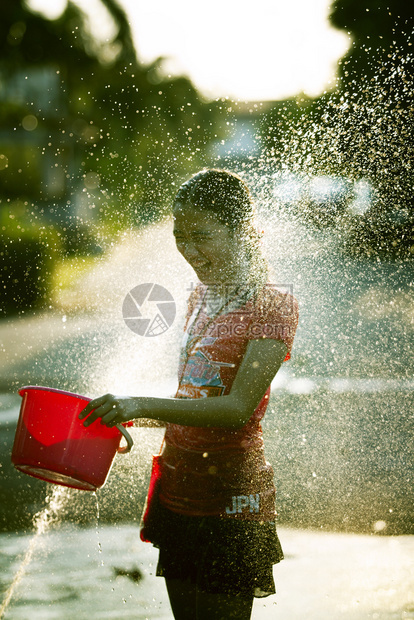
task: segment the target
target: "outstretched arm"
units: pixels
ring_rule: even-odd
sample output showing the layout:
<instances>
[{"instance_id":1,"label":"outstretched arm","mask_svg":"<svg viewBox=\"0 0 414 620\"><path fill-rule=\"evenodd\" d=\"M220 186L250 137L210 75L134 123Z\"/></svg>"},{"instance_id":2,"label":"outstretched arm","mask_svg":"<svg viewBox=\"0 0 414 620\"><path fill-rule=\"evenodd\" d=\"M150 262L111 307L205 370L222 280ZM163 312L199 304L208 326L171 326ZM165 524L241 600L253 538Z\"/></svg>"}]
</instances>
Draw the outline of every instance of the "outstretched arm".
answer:
<instances>
[{"instance_id":1,"label":"outstretched arm","mask_svg":"<svg viewBox=\"0 0 414 620\"><path fill-rule=\"evenodd\" d=\"M287 353L287 346L281 341L267 338L249 341L244 357L228 395L212 398L187 399L146 397L124 397L107 394L91 401L78 417L86 419L83 425L87 426L100 417L103 424L110 426L138 418L145 418L188 426L240 428L245 425L255 410L281 365Z\"/></svg>"}]
</instances>

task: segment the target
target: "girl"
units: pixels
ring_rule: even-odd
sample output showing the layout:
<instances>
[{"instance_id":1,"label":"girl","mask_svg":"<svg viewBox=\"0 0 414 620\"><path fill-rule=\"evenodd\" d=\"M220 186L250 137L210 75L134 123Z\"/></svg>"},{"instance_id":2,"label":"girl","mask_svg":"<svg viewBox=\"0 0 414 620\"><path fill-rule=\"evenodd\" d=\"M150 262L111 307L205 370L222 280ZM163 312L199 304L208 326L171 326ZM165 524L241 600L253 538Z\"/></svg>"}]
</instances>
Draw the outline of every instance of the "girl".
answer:
<instances>
[{"instance_id":1,"label":"girl","mask_svg":"<svg viewBox=\"0 0 414 620\"><path fill-rule=\"evenodd\" d=\"M164 576L174 617L178 620L246 620L250 618L254 598L275 593L272 566L283 558L275 524L275 492L272 467L265 461L261 424L268 403L271 382L284 360L289 359L298 319L297 302L291 295L280 291L269 282L269 269L260 249L260 240L254 225L254 208L248 187L237 175L221 170L206 170L197 174L180 187L174 203L174 234L178 250L194 269L200 281L190 296L179 365L179 385L175 398L102 396L91 401L80 416L86 427L100 417L103 424L110 426L137 418L147 418L167 423L161 462L161 477L158 512L150 533L151 542L160 549L157 575Z\"/></svg>"}]
</instances>

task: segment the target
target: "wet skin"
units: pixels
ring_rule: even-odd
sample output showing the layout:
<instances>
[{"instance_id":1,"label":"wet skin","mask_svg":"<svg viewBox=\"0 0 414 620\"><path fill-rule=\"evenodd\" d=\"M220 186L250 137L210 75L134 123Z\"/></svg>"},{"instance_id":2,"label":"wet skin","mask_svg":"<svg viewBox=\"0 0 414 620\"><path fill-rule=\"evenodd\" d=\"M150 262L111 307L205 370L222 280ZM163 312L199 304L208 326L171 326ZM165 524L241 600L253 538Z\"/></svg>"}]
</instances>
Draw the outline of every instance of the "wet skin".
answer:
<instances>
[{"instance_id":1,"label":"wet skin","mask_svg":"<svg viewBox=\"0 0 414 620\"><path fill-rule=\"evenodd\" d=\"M116 396L109 394L93 399L79 415L83 421L84 426L88 426L100 417L102 423L110 427L137 418L141 418L191 426L241 428L248 420L258 405L284 359L287 351L286 345L281 341L265 338L249 341L243 360L232 386L230 394L212 399L182 399L147 397ZM186 205L175 211L174 228L177 249L194 269L201 282L210 286L218 286L245 283L249 270L249 266L240 237L217 219L214 214Z\"/></svg>"},{"instance_id":2,"label":"wet skin","mask_svg":"<svg viewBox=\"0 0 414 620\"><path fill-rule=\"evenodd\" d=\"M210 212L197 209L191 206L184 205L181 209L176 210L174 216L174 228L173 232L178 250L192 267L203 284L219 284L239 282L245 279L248 267L237 232L231 231L228 226L221 222Z\"/></svg>"},{"instance_id":3,"label":"wet skin","mask_svg":"<svg viewBox=\"0 0 414 620\"><path fill-rule=\"evenodd\" d=\"M248 421L285 358L287 347L282 341L265 338L249 342L229 395L212 398L186 399L172 399L120 397L109 394L91 401L79 416L87 427L101 416L101 423L109 426L138 417L162 420L166 422L194 426L217 426L240 428ZM245 283L249 265L239 237L213 215L190 207L175 212L174 234L178 250L193 268L201 281L210 287ZM202 593L190 585L174 580L167 580L167 588L174 616L183 620L197 617L201 620L220 620L224 618L235 618L248 620L251 616L253 598L243 599L239 597Z\"/></svg>"}]
</instances>

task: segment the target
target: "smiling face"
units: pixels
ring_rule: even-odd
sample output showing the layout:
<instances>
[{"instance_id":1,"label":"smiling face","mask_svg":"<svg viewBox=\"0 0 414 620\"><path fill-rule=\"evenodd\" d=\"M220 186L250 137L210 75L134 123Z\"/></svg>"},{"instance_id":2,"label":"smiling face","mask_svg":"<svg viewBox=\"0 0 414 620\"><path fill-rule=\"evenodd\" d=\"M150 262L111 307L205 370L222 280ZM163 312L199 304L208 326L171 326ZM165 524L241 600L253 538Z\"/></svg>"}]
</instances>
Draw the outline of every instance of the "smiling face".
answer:
<instances>
[{"instance_id":1,"label":"smiling face","mask_svg":"<svg viewBox=\"0 0 414 620\"><path fill-rule=\"evenodd\" d=\"M182 205L174 210L174 234L178 250L192 267L201 281L205 284L222 283L231 283L243 280L245 273L245 263L238 236L223 223L211 212L194 208L192 205Z\"/></svg>"}]
</instances>

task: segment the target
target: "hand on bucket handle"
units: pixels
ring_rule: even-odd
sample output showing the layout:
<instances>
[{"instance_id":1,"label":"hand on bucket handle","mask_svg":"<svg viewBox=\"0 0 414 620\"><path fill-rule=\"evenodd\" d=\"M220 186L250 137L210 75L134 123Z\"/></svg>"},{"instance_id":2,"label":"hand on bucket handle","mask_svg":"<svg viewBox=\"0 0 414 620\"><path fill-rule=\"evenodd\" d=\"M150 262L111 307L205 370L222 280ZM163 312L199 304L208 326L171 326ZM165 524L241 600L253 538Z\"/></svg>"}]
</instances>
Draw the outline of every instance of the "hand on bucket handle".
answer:
<instances>
[{"instance_id":1,"label":"hand on bucket handle","mask_svg":"<svg viewBox=\"0 0 414 620\"><path fill-rule=\"evenodd\" d=\"M126 440L127 441L127 445L126 446L118 447L117 452L121 454L124 454L130 452L134 444L133 445L133 440L131 436L122 424L117 424L116 427L122 434Z\"/></svg>"}]
</instances>

